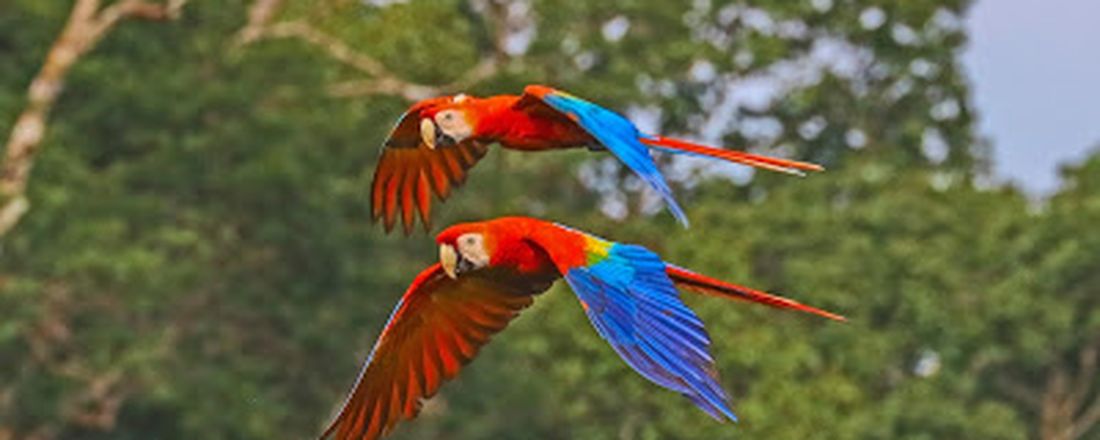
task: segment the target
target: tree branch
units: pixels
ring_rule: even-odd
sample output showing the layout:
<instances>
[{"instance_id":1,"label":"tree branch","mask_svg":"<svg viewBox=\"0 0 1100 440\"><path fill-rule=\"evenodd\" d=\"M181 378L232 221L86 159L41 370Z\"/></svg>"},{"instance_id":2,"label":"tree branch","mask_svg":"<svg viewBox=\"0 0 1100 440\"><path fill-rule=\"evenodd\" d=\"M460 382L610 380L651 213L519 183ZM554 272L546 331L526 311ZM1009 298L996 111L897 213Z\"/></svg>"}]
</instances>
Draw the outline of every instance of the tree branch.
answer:
<instances>
[{"instance_id":1,"label":"tree branch","mask_svg":"<svg viewBox=\"0 0 1100 440\"><path fill-rule=\"evenodd\" d=\"M499 71L505 57L503 33L505 29L503 10L498 4L485 8L487 18L494 22L494 49L477 64L454 81L439 85L422 84L404 80L389 70L377 59L356 50L345 42L301 20L294 20L271 23L283 0L255 0L250 9L248 23L237 33L236 46L248 45L262 39L294 38L318 48L329 57L367 75L370 79L348 81L332 85L329 90L334 96L349 97L380 94L398 95L412 101L465 89L493 76Z\"/></svg>"},{"instance_id":2,"label":"tree branch","mask_svg":"<svg viewBox=\"0 0 1100 440\"><path fill-rule=\"evenodd\" d=\"M178 18L179 12L188 0L168 0L163 4L149 3L143 0L123 0L104 9L99 15L96 25L100 31L96 38L100 37L122 19L127 18L132 18L148 20L165 20Z\"/></svg>"},{"instance_id":3,"label":"tree branch","mask_svg":"<svg viewBox=\"0 0 1100 440\"><path fill-rule=\"evenodd\" d=\"M266 28L277 13L282 4L282 0L255 0L249 9L248 19L245 25L238 33L235 39L234 46L243 46L254 42L262 37Z\"/></svg>"},{"instance_id":4,"label":"tree branch","mask_svg":"<svg viewBox=\"0 0 1100 440\"><path fill-rule=\"evenodd\" d=\"M187 0L169 0L163 4L151 3L141 0L123 0L100 10L100 0L77 0L61 33L53 43L40 70L32 80L27 93L27 103L12 129L6 144L3 163L0 167L0 238L11 230L28 210L30 205L25 196L29 175L47 128L49 114L63 87L65 77L77 61L92 48L121 20L131 18L151 20L162 20L175 18Z\"/></svg>"},{"instance_id":5,"label":"tree branch","mask_svg":"<svg viewBox=\"0 0 1100 440\"><path fill-rule=\"evenodd\" d=\"M1088 395L1096 378L1098 363L1100 356L1100 341L1097 344L1089 345L1083 348L1078 356L1078 369L1073 386L1073 391L1070 396L1071 400L1080 404L1084 402Z\"/></svg>"},{"instance_id":6,"label":"tree branch","mask_svg":"<svg viewBox=\"0 0 1100 440\"><path fill-rule=\"evenodd\" d=\"M296 20L281 22L265 26L259 37L272 39L281 38L296 38L322 50L330 57L337 61L375 77L384 78L390 78L394 76L380 62L369 56L357 51L343 41L316 28L303 21Z\"/></svg>"},{"instance_id":7,"label":"tree branch","mask_svg":"<svg viewBox=\"0 0 1100 440\"><path fill-rule=\"evenodd\" d=\"M1047 383L1041 395L1039 437L1046 440L1076 440L1081 438L1100 422L1100 395L1094 396L1091 402L1085 401L1096 386L1096 373L1100 356L1100 341L1082 347L1078 355L1076 374L1071 377L1072 370L1060 362L1052 366L1047 376Z\"/></svg>"},{"instance_id":8,"label":"tree branch","mask_svg":"<svg viewBox=\"0 0 1100 440\"><path fill-rule=\"evenodd\" d=\"M1071 436L1073 438L1082 438L1086 433L1100 422L1100 395L1098 395L1084 411L1074 424L1073 430Z\"/></svg>"},{"instance_id":9,"label":"tree branch","mask_svg":"<svg viewBox=\"0 0 1100 440\"><path fill-rule=\"evenodd\" d=\"M1100 422L1100 392L1092 399L1091 403L1086 403L1086 399L1090 391L1096 388L1098 364L1100 360L1100 341L1097 342L1083 349L1079 357L1079 368L1077 381L1074 385L1075 389L1072 398L1079 411L1079 415L1073 423L1071 430L1070 437L1076 439L1081 438Z\"/></svg>"},{"instance_id":10,"label":"tree branch","mask_svg":"<svg viewBox=\"0 0 1100 440\"><path fill-rule=\"evenodd\" d=\"M329 91L333 96L351 97L380 94L389 94L400 95L410 100L418 100L433 96L445 94L466 89L491 77L499 71L500 62L495 58L486 58L480 62L456 80L442 85L430 86L411 83L391 77L371 80L355 80L334 84L329 87Z\"/></svg>"}]
</instances>

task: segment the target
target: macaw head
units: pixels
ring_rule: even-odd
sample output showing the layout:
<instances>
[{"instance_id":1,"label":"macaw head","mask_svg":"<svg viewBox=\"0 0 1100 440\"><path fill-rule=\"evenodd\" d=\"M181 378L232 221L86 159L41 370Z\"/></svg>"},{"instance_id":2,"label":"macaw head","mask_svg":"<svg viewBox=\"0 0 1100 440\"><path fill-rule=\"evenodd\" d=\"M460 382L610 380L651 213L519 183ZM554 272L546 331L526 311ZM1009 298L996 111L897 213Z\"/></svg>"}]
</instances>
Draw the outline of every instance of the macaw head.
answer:
<instances>
[{"instance_id":1,"label":"macaw head","mask_svg":"<svg viewBox=\"0 0 1100 440\"><path fill-rule=\"evenodd\" d=\"M420 133L423 143L432 149L457 144L469 138L474 134L475 122L475 113L472 105L477 99L463 94L453 96L433 98L418 103L420 119Z\"/></svg>"},{"instance_id":2,"label":"macaw head","mask_svg":"<svg viewBox=\"0 0 1100 440\"><path fill-rule=\"evenodd\" d=\"M471 271L484 268L491 264L496 242L486 222L481 222L455 225L442 231L437 237L439 252L440 263L447 275L454 278Z\"/></svg>"},{"instance_id":3,"label":"macaw head","mask_svg":"<svg viewBox=\"0 0 1100 440\"><path fill-rule=\"evenodd\" d=\"M515 270L528 275L552 275L558 273L548 254L531 240L531 234L539 229L551 225L547 222L524 217L503 217L491 220L472 223L457 224L443 230L437 237L441 265L449 277L456 278L466 273L488 268Z\"/></svg>"}]
</instances>

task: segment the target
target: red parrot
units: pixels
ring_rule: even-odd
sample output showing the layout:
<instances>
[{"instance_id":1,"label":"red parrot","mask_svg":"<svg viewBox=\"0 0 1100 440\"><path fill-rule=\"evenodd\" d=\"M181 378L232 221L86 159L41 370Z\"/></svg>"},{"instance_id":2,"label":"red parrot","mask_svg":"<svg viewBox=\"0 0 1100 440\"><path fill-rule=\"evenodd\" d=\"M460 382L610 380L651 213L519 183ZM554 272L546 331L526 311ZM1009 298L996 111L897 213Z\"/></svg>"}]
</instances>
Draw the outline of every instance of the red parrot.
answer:
<instances>
[{"instance_id":1,"label":"red parrot","mask_svg":"<svg viewBox=\"0 0 1100 440\"><path fill-rule=\"evenodd\" d=\"M641 246L613 242L558 224L526 217L509 217L488 221L455 225L438 234L439 262L422 271L404 294L386 324L344 404L321 437L345 440L375 439L389 432L397 422L417 416L422 400L435 394L444 381L454 378L484 344L561 277L573 289L594 328L632 369L653 383L681 394L718 421L736 420L709 351L710 339L701 321L681 300L677 288L702 294L761 303L775 307L803 311L843 322L844 317L778 296L720 281L662 261L657 255Z\"/></svg>"},{"instance_id":2,"label":"red parrot","mask_svg":"<svg viewBox=\"0 0 1100 440\"><path fill-rule=\"evenodd\" d=\"M414 104L401 118L387 139L373 177L371 201L372 220L382 219L387 232L391 231L400 212L405 235L411 233L417 210L426 231L430 228L431 192L444 201L453 189L464 182L467 172L487 151L489 145L496 142L505 148L524 151L540 151L583 147L610 152L660 194L675 217L687 227L688 222L648 149L706 157L777 171L802 175L800 170L821 171L821 167L815 164L775 158L699 145L680 140L642 133L626 118L612 111L569 94L545 86L529 85L522 95L501 95L484 98L460 95L427 99Z\"/></svg>"}]
</instances>

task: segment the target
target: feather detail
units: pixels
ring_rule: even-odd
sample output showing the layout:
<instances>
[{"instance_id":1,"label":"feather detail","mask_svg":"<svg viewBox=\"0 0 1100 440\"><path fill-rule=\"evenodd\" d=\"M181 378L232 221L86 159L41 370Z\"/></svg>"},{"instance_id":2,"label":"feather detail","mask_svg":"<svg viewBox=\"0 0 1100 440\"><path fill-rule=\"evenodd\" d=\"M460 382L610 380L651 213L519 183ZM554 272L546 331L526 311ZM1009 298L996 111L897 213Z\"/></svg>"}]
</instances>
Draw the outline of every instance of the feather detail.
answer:
<instances>
[{"instance_id":1,"label":"feather detail","mask_svg":"<svg viewBox=\"0 0 1100 440\"><path fill-rule=\"evenodd\" d=\"M672 265L668 265L667 274L677 286L699 293L720 297L760 303L779 308L795 310L813 314L837 321L846 321L845 317L837 314L803 304L797 301L746 287L718 280Z\"/></svg>"}]
</instances>

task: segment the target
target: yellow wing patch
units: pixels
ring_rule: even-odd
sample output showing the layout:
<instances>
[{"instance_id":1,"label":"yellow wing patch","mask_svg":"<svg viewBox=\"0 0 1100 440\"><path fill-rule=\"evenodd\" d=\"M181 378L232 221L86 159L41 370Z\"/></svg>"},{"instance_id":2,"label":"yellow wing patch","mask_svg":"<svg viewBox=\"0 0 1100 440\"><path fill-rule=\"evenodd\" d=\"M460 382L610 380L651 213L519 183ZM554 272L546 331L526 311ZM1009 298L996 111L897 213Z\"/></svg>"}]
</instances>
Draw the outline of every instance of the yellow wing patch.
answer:
<instances>
[{"instance_id":1,"label":"yellow wing patch","mask_svg":"<svg viewBox=\"0 0 1100 440\"><path fill-rule=\"evenodd\" d=\"M611 247L616 243L605 240L590 235L584 234L585 243L586 265L591 266L607 258Z\"/></svg>"}]
</instances>

